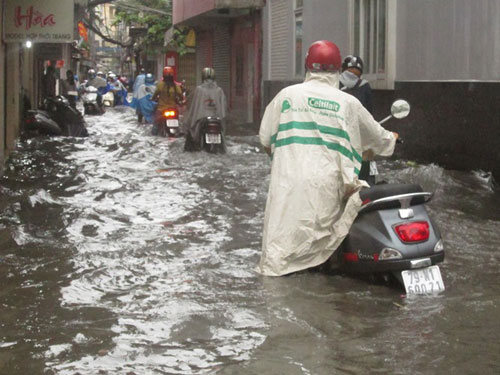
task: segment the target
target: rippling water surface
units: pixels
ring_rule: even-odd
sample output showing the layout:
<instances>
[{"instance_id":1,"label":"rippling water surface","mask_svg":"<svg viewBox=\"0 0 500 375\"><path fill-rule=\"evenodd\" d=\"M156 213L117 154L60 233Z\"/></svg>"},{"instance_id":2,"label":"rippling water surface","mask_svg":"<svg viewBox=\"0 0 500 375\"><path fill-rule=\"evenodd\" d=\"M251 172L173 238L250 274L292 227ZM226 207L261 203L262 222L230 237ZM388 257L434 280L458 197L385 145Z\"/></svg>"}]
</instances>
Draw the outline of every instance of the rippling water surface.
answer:
<instances>
[{"instance_id":1,"label":"rippling water surface","mask_svg":"<svg viewBox=\"0 0 500 375\"><path fill-rule=\"evenodd\" d=\"M445 238L447 257L441 268L447 290L439 296L405 299L401 289L350 278L308 272L281 278L263 278L252 271L259 259L262 223L269 176L269 158L259 150L257 136L229 135L227 155L183 152L183 141L151 137L147 127L137 125L131 111L115 109L100 117L89 118L89 139L32 139L21 142L0 182L0 374L342 374L375 373L419 374L438 373L500 373L499 307L500 289L498 266L500 259L500 197L481 173L450 172L433 165L418 165L401 161L383 161L379 167L386 181L415 182L436 193L428 208Z\"/></svg>"}]
</instances>

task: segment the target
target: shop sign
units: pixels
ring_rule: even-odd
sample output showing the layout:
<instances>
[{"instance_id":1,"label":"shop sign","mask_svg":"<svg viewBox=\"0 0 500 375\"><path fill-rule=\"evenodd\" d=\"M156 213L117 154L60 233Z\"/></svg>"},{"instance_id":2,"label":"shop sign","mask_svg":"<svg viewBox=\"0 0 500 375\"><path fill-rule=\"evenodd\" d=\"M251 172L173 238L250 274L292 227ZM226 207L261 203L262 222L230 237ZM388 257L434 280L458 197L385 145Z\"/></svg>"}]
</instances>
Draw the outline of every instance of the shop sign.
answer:
<instances>
[{"instance_id":1,"label":"shop sign","mask_svg":"<svg viewBox=\"0 0 500 375\"><path fill-rule=\"evenodd\" d=\"M17 42L22 43L28 40L33 42L56 43L65 43L73 41L74 17L74 0L17 0L15 1L8 1L5 3L3 24L3 38L4 42Z\"/></svg>"}]
</instances>

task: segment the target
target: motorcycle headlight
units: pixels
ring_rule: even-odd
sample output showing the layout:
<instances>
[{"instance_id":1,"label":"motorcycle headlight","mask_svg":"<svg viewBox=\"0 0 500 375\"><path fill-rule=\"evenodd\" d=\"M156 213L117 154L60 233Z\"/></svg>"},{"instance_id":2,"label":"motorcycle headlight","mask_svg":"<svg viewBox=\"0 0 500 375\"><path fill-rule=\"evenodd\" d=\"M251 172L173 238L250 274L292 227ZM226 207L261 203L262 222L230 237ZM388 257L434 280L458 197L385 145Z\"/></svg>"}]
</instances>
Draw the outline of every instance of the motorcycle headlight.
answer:
<instances>
[{"instance_id":1,"label":"motorcycle headlight","mask_svg":"<svg viewBox=\"0 0 500 375\"><path fill-rule=\"evenodd\" d=\"M442 240L440 239L436 244L434 248L434 251L435 253L444 251L444 244Z\"/></svg>"},{"instance_id":2,"label":"motorcycle headlight","mask_svg":"<svg viewBox=\"0 0 500 375\"><path fill-rule=\"evenodd\" d=\"M390 248L385 248L380 252L379 257L379 261L388 260L402 259L403 257L400 251Z\"/></svg>"}]
</instances>

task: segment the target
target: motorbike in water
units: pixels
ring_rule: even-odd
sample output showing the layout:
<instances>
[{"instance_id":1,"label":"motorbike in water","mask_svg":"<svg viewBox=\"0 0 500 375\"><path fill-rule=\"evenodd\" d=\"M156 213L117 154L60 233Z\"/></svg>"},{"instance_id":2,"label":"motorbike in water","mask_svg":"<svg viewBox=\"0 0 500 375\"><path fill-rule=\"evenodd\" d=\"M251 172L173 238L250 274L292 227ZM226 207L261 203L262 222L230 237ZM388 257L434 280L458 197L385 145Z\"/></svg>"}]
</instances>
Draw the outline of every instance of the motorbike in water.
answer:
<instances>
[{"instance_id":1,"label":"motorbike in water","mask_svg":"<svg viewBox=\"0 0 500 375\"><path fill-rule=\"evenodd\" d=\"M82 99L84 107L84 115L100 115L105 112L103 102L102 104L102 99L103 98L99 99L99 95L98 89L92 86L86 87L82 96Z\"/></svg>"},{"instance_id":2,"label":"motorbike in water","mask_svg":"<svg viewBox=\"0 0 500 375\"><path fill-rule=\"evenodd\" d=\"M165 137L178 137L182 136L181 128L179 118L179 112L177 108L169 108L163 111L161 119L158 120L158 135Z\"/></svg>"},{"instance_id":3,"label":"motorbike in water","mask_svg":"<svg viewBox=\"0 0 500 375\"><path fill-rule=\"evenodd\" d=\"M195 130L186 134L186 139L184 149L186 151L205 151L211 153L226 153L226 148L223 128L222 119L218 117L209 116L198 120L195 125ZM195 140L191 133L195 133Z\"/></svg>"},{"instance_id":4,"label":"motorbike in water","mask_svg":"<svg viewBox=\"0 0 500 375\"><path fill-rule=\"evenodd\" d=\"M40 109L27 111L24 117L24 125L26 132L30 135L68 136L79 137L88 137L85 120L79 111L72 107L67 99L62 96L57 96L45 99Z\"/></svg>"},{"instance_id":5,"label":"motorbike in water","mask_svg":"<svg viewBox=\"0 0 500 375\"><path fill-rule=\"evenodd\" d=\"M210 153L226 153L222 122L221 118L217 117L207 117L203 123L200 130L200 135L201 149L206 151Z\"/></svg>"},{"instance_id":6,"label":"motorbike in water","mask_svg":"<svg viewBox=\"0 0 500 375\"><path fill-rule=\"evenodd\" d=\"M326 264L328 270L354 275L363 275L380 276L387 281L392 275L404 286L407 295L437 293L445 289L438 263L443 262L445 254L440 232L436 224L429 216L425 206L432 198L433 193L423 191L421 186L413 184L379 184L360 190L362 206L346 238ZM399 100L393 103L391 110L392 114L379 123L383 123L392 117L403 118L409 114L410 106L405 100Z\"/></svg>"}]
</instances>

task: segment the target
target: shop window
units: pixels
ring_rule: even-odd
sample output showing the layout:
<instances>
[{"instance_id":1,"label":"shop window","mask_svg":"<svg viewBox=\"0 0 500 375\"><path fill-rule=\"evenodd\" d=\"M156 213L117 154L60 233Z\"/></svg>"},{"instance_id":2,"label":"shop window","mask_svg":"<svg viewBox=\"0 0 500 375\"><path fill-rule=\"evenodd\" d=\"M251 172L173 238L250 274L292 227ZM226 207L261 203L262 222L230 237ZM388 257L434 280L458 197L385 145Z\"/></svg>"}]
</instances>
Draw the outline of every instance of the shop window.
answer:
<instances>
[{"instance_id":1,"label":"shop window","mask_svg":"<svg viewBox=\"0 0 500 375\"><path fill-rule=\"evenodd\" d=\"M295 41L295 76L303 76L303 66L304 66L302 53L303 43L303 0L295 0L295 21L294 25Z\"/></svg>"},{"instance_id":2,"label":"shop window","mask_svg":"<svg viewBox=\"0 0 500 375\"><path fill-rule=\"evenodd\" d=\"M365 69L364 75L370 75L374 78L384 78L386 71L386 46L387 40L386 36L387 20L387 0L354 0L353 38L354 46L353 53L363 58Z\"/></svg>"}]
</instances>

